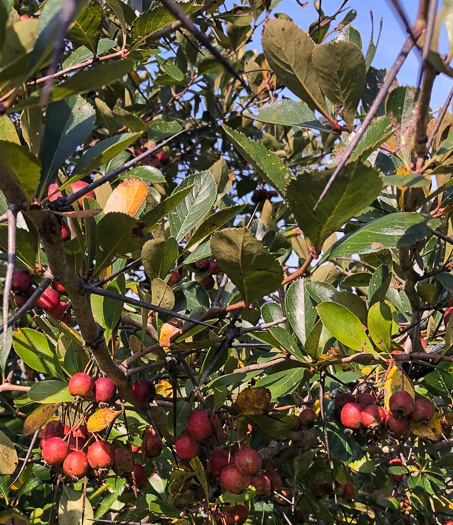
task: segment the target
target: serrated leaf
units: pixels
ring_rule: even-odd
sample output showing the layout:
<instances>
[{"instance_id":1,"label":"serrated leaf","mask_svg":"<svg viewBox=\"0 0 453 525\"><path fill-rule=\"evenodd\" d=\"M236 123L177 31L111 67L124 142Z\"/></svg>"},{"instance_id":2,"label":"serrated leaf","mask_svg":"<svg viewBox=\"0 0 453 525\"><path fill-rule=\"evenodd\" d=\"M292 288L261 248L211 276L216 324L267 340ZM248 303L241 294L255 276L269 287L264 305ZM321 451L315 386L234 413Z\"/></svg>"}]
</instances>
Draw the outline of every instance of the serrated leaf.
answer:
<instances>
[{"instance_id":1,"label":"serrated leaf","mask_svg":"<svg viewBox=\"0 0 453 525\"><path fill-rule=\"evenodd\" d=\"M390 119L386 116L381 116L372 121L366 130L352 154L350 160L353 161L357 159L365 160L385 142L392 136L393 130ZM348 144L347 142L344 145L345 149Z\"/></svg>"},{"instance_id":2,"label":"serrated leaf","mask_svg":"<svg viewBox=\"0 0 453 525\"><path fill-rule=\"evenodd\" d=\"M392 350L392 338L391 340L392 331L393 317L391 308L385 302L377 302L369 309L368 316L368 328L370 336L375 344L380 350L388 352L390 354Z\"/></svg>"},{"instance_id":3,"label":"serrated leaf","mask_svg":"<svg viewBox=\"0 0 453 525\"><path fill-rule=\"evenodd\" d=\"M160 183L166 183L166 179L160 170L152 166L140 166L127 171L118 178L124 179L129 178L134 178L139 179L151 184Z\"/></svg>"},{"instance_id":4,"label":"serrated leaf","mask_svg":"<svg viewBox=\"0 0 453 525\"><path fill-rule=\"evenodd\" d=\"M281 371L266 375L264 378L259 379L256 383L256 387L264 388L268 390L274 400L295 391L306 376L307 372L305 368L300 367Z\"/></svg>"},{"instance_id":5,"label":"serrated leaf","mask_svg":"<svg viewBox=\"0 0 453 525\"><path fill-rule=\"evenodd\" d=\"M28 393L29 398L33 401L40 403L57 403L72 402L74 397L69 392L68 387L68 383L64 381L52 380L48 380L44 381L41 381L33 385Z\"/></svg>"},{"instance_id":6,"label":"serrated leaf","mask_svg":"<svg viewBox=\"0 0 453 525\"><path fill-rule=\"evenodd\" d=\"M205 171L194 175L190 175L184 179L182 183L178 186L173 194L182 189L187 187L192 186L191 190L181 202L177 205L169 216L170 233L178 242L198 224L207 214L211 209L215 202L217 193L217 187L213 178L209 171Z\"/></svg>"},{"instance_id":7,"label":"serrated leaf","mask_svg":"<svg viewBox=\"0 0 453 525\"><path fill-rule=\"evenodd\" d=\"M151 280L158 277L162 279L166 276L174 265L179 255L179 249L177 241L174 237L170 237L164 240L151 239L144 244L142 249L141 256L142 262L146 273Z\"/></svg>"},{"instance_id":8,"label":"serrated leaf","mask_svg":"<svg viewBox=\"0 0 453 525\"><path fill-rule=\"evenodd\" d=\"M256 114L252 116L255 120L272 124L287 126L295 126L310 129L315 129L321 131L328 131L330 130L321 124L313 112L305 103L296 101L289 99L284 99L278 101L266 104L261 107Z\"/></svg>"},{"instance_id":9,"label":"serrated leaf","mask_svg":"<svg viewBox=\"0 0 453 525\"><path fill-rule=\"evenodd\" d=\"M97 45L101 34L100 27L104 12L99 2L93 1L82 12L75 20L69 32L69 38L81 45L85 45L95 53L97 49Z\"/></svg>"},{"instance_id":10,"label":"serrated leaf","mask_svg":"<svg viewBox=\"0 0 453 525\"><path fill-rule=\"evenodd\" d=\"M96 520L93 519L94 515L91 503L85 492L81 490L77 491L67 484L62 491L58 506L58 521L59 525L83 525L86 523L92 523Z\"/></svg>"},{"instance_id":11,"label":"serrated leaf","mask_svg":"<svg viewBox=\"0 0 453 525\"><path fill-rule=\"evenodd\" d=\"M232 229L221 230L211 237L211 252L222 270L229 276L231 280L239 290L246 304L250 304L255 300L264 296L274 291L280 286L283 279L283 270L275 258L255 237L249 229L245 228Z\"/></svg>"},{"instance_id":12,"label":"serrated leaf","mask_svg":"<svg viewBox=\"0 0 453 525\"><path fill-rule=\"evenodd\" d=\"M253 166L259 175L269 184L282 194L284 193L286 183L291 175L282 160L277 155L262 144L223 124L223 129L243 158Z\"/></svg>"},{"instance_id":13,"label":"serrated leaf","mask_svg":"<svg viewBox=\"0 0 453 525\"><path fill-rule=\"evenodd\" d=\"M29 328L19 328L13 332L13 343L14 349L20 358L33 370L54 376L61 375L61 369L55 351L45 334Z\"/></svg>"},{"instance_id":14,"label":"serrated leaf","mask_svg":"<svg viewBox=\"0 0 453 525\"><path fill-rule=\"evenodd\" d=\"M182 201L193 191L194 186L193 184L178 191L174 192L168 197L158 204L148 212L141 217L141 221L145 224L148 229L152 229Z\"/></svg>"},{"instance_id":15,"label":"serrated leaf","mask_svg":"<svg viewBox=\"0 0 453 525\"><path fill-rule=\"evenodd\" d=\"M332 334L338 341L350 348L359 352L366 352L374 354L373 346L367 336L364 328L359 318L355 315L346 307L337 303L331 302L323 302L316 307L317 310L323 324Z\"/></svg>"},{"instance_id":16,"label":"serrated leaf","mask_svg":"<svg viewBox=\"0 0 453 525\"><path fill-rule=\"evenodd\" d=\"M98 410L93 414L89 418L87 422L87 428L88 432L99 432L103 430L113 422L121 413L120 411L113 410L109 408L103 408Z\"/></svg>"},{"instance_id":17,"label":"serrated leaf","mask_svg":"<svg viewBox=\"0 0 453 525\"><path fill-rule=\"evenodd\" d=\"M353 217L359 215L379 194L383 187L383 180L379 173L376 169L357 161L346 165L338 175L327 194L315 210L313 209L332 174L332 170L314 171L299 174L296 179L291 180L287 185L285 193L287 202L295 216L297 223L318 252L327 238Z\"/></svg>"},{"instance_id":18,"label":"serrated leaf","mask_svg":"<svg viewBox=\"0 0 453 525\"><path fill-rule=\"evenodd\" d=\"M38 160L25 146L21 146L16 143L4 140L0 140L0 176L4 177L3 173L10 177L30 201L35 191L41 176L41 167Z\"/></svg>"},{"instance_id":19,"label":"serrated leaf","mask_svg":"<svg viewBox=\"0 0 453 525\"><path fill-rule=\"evenodd\" d=\"M40 406L27 416L26 420L25 420L22 432L23 436L27 436L32 434L43 426L56 411L59 408L60 404L59 402L55 403L44 404Z\"/></svg>"},{"instance_id":20,"label":"serrated leaf","mask_svg":"<svg viewBox=\"0 0 453 525\"><path fill-rule=\"evenodd\" d=\"M116 212L123 213L131 217L135 217L145 201L148 194L148 185L143 181L136 179L128 179L117 186L108 198L103 210L105 214Z\"/></svg>"},{"instance_id":21,"label":"serrated leaf","mask_svg":"<svg viewBox=\"0 0 453 525\"><path fill-rule=\"evenodd\" d=\"M415 401L415 391L413 387L412 383L409 377L399 368L395 365L393 365L388 372L384 386L384 406L386 410L389 410L389 400L393 393L403 390L409 393Z\"/></svg>"},{"instance_id":22,"label":"serrated leaf","mask_svg":"<svg viewBox=\"0 0 453 525\"><path fill-rule=\"evenodd\" d=\"M305 288L306 280L304 279L300 279L295 281L289 286L285 295L285 308L288 320L293 330L303 345L305 345L308 333L315 322L317 316L316 311Z\"/></svg>"},{"instance_id":23,"label":"serrated leaf","mask_svg":"<svg viewBox=\"0 0 453 525\"><path fill-rule=\"evenodd\" d=\"M17 466L18 462L18 457L13 444L11 440L0 430L0 475L8 475L13 474Z\"/></svg>"}]
</instances>

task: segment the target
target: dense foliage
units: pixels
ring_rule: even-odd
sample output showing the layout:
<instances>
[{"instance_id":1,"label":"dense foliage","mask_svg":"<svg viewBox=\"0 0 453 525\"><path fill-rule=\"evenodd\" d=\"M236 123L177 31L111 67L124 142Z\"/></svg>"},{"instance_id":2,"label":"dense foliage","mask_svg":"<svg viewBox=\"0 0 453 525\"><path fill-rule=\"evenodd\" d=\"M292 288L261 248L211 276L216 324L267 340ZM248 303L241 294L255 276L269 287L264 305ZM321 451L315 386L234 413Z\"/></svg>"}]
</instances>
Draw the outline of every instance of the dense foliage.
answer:
<instances>
[{"instance_id":1,"label":"dense foliage","mask_svg":"<svg viewBox=\"0 0 453 525\"><path fill-rule=\"evenodd\" d=\"M278 9L279 0L98 0L0 1L0 243L3 325L0 346L0 523L28 524L149 523L192 525L331 523L453 523L451 429L453 422L453 343L452 210L453 116L448 110L453 90L441 111L433 113L429 103L437 74L453 76L453 72L436 44L442 22L452 37L453 4L448 0L436 16L434 1L422 0L405 46L389 71L372 67L378 42L363 43L347 0L330 14L316 1L317 17L302 29ZM397 72L411 48L423 57L419 87L397 85Z\"/></svg>"}]
</instances>

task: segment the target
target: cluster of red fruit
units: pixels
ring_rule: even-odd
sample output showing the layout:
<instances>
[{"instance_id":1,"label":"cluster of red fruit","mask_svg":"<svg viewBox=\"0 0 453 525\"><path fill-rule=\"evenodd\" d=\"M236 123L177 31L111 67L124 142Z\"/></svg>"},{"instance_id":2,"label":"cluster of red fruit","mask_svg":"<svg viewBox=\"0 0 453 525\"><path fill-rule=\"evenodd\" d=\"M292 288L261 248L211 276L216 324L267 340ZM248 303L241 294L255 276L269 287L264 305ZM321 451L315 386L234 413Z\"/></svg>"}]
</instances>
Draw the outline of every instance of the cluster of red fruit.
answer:
<instances>
[{"instance_id":1,"label":"cluster of red fruit","mask_svg":"<svg viewBox=\"0 0 453 525\"><path fill-rule=\"evenodd\" d=\"M71 319L71 313L68 309L68 302L61 300L61 296L66 293L65 289L57 281L53 281L51 288L46 289L36 301L35 306L47 312L53 317L65 323L69 323ZM27 300L37 288L33 285L32 275L26 270L18 270L14 272L12 282L12 289L15 293L14 300L15 305L19 308L23 306Z\"/></svg>"},{"instance_id":2,"label":"cluster of red fruit","mask_svg":"<svg viewBox=\"0 0 453 525\"><path fill-rule=\"evenodd\" d=\"M407 438L410 432L410 424L411 420L419 423L427 422L433 417L435 409L433 404L430 400L420 397L416 397L415 401L408 392L403 390L393 393L388 402L389 409L388 412L376 404L376 399L372 394L366 393L362 393L356 399L351 393L343 393L336 396L335 401L335 409L341 412L340 418L343 425L349 429L358 430L363 427L368 428L376 428L382 426L389 430L399 439L403 439Z\"/></svg>"},{"instance_id":3,"label":"cluster of red fruit","mask_svg":"<svg viewBox=\"0 0 453 525\"><path fill-rule=\"evenodd\" d=\"M257 204L266 200L270 200L273 197L277 197L278 195L277 191L273 190L267 190L264 188L258 188L256 189L255 189L252 195L251 199L254 204Z\"/></svg>"},{"instance_id":4,"label":"cluster of red fruit","mask_svg":"<svg viewBox=\"0 0 453 525\"><path fill-rule=\"evenodd\" d=\"M203 285L207 290L211 290L215 286L215 281L213 276L219 273L220 269L216 261L212 259L202 259L194 263L194 268L198 271L203 273L195 275L195 279ZM171 274L167 284L171 287L176 284L182 280L182 275L180 270L174 270Z\"/></svg>"},{"instance_id":5,"label":"cluster of red fruit","mask_svg":"<svg viewBox=\"0 0 453 525\"><path fill-rule=\"evenodd\" d=\"M170 161L170 157L169 153L165 151L162 151L157 154L157 156L151 156L146 158L145 163L158 169L160 169L164 166ZM140 149L135 152L139 155L145 152L147 150L143 149Z\"/></svg>"}]
</instances>

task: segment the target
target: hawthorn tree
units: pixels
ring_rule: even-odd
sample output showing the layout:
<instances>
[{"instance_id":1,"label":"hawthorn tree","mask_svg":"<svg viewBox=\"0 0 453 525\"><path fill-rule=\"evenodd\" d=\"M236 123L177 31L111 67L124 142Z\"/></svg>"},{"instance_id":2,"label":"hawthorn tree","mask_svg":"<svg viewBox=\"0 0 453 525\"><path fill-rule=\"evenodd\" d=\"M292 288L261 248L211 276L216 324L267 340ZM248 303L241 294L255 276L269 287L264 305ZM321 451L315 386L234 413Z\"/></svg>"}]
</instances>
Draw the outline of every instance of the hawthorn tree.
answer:
<instances>
[{"instance_id":1,"label":"hawthorn tree","mask_svg":"<svg viewBox=\"0 0 453 525\"><path fill-rule=\"evenodd\" d=\"M450 273L453 236L451 196L453 116L449 111L453 90L437 113L429 105L437 75L453 76L447 56L439 54L437 39L443 20L450 38L453 5L448 1L436 15L437 1L420 0L404 46L388 71L372 67L378 42L363 43L347 0L330 14L316 1L317 18L302 29L278 9L279 0L222 1L202 0L53 0L24 2L0 0L0 234L3 297L0 357L0 523L28 524L151 523L191 525L330 523L452 523L452 445L453 279ZM410 51L421 56L419 86L398 86L397 73ZM396 0L396 13L407 26L406 16ZM260 36L263 51L254 50Z\"/></svg>"}]
</instances>

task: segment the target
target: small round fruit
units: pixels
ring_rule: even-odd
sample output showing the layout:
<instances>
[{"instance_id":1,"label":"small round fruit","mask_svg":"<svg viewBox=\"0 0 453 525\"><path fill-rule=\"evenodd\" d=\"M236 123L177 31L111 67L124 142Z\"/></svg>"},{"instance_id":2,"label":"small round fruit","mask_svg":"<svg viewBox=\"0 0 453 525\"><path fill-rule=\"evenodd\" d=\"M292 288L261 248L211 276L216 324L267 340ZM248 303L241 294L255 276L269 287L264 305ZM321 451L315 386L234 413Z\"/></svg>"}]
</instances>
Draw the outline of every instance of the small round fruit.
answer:
<instances>
[{"instance_id":1,"label":"small round fruit","mask_svg":"<svg viewBox=\"0 0 453 525\"><path fill-rule=\"evenodd\" d=\"M355 490L354 486L350 481L346 482L343 488L342 494L342 498L346 500L351 500L354 498L355 494Z\"/></svg>"},{"instance_id":2,"label":"small round fruit","mask_svg":"<svg viewBox=\"0 0 453 525\"><path fill-rule=\"evenodd\" d=\"M44 432L46 434L50 432L55 432L60 434L63 435L64 428L62 423L60 419L55 419L48 422L45 427Z\"/></svg>"},{"instance_id":3,"label":"small round fruit","mask_svg":"<svg viewBox=\"0 0 453 525\"><path fill-rule=\"evenodd\" d=\"M67 242L67 241L71 240L71 233L70 229L68 225L64 220L60 225L61 237L62 235L63 242Z\"/></svg>"},{"instance_id":4,"label":"small round fruit","mask_svg":"<svg viewBox=\"0 0 453 525\"><path fill-rule=\"evenodd\" d=\"M164 165L168 163L170 159L170 156L168 152L164 151L157 153L157 158L162 165Z\"/></svg>"},{"instance_id":5,"label":"small round fruit","mask_svg":"<svg viewBox=\"0 0 453 525\"><path fill-rule=\"evenodd\" d=\"M134 384L132 388L134 396L139 402L143 403L147 403L151 398L155 396L156 392L154 385L151 381L142 378L137 380Z\"/></svg>"},{"instance_id":6,"label":"small round fruit","mask_svg":"<svg viewBox=\"0 0 453 525\"><path fill-rule=\"evenodd\" d=\"M132 453L129 449L120 448L115 450L114 456L114 460L113 469L117 475L122 476L129 474L134 470L134 461Z\"/></svg>"},{"instance_id":7,"label":"small round fruit","mask_svg":"<svg viewBox=\"0 0 453 525\"><path fill-rule=\"evenodd\" d=\"M133 473L133 477L135 480L136 485L139 487L143 487L148 485L149 483L148 478L147 478L144 466L138 463L134 463ZM130 479L132 479L132 476L130 476Z\"/></svg>"},{"instance_id":8,"label":"small round fruit","mask_svg":"<svg viewBox=\"0 0 453 525\"><path fill-rule=\"evenodd\" d=\"M266 200L267 199L268 191L264 188L259 188L255 189L252 195L251 199L254 204L257 204Z\"/></svg>"},{"instance_id":9,"label":"small round fruit","mask_svg":"<svg viewBox=\"0 0 453 525\"><path fill-rule=\"evenodd\" d=\"M206 290L210 290L214 288L215 282L214 278L212 275L208 275L199 281Z\"/></svg>"},{"instance_id":10,"label":"small round fruit","mask_svg":"<svg viewBox=\"0 0 453 525\"><path fill-rule=\"evenodd\" d=\"M411 395L407 391L401 390L403 391L396 392L390 397L389 402L389 409L391 414L396 417L402 417L407 416L413 412L414 408L414 401Z\"/></svg>"},{"instance_id":11,"label":"small round fruit","mask_svg":"<svg viewBox=\"0 0 453 525\"><path fill-rule=\"evenodd\" d=\"M390 466L395 466L400 467L398 466L403 466L403 463L401 459L399 458L394 458L389 461ZM392 477L394 481L399 482L402 480L403 476L403 474L392 474Z\"/></svg>"},{"instance_id":12,"label":"small round fruit","mask_svg":"<svg viewBox=\"0 0 453 525\"><path fill-rule=\"evenodd\" d=\"M257 495L268 495L271 493L272 487L269 477L264 474L257 474L259 475L252 476L251 480L250 485L252 485L256 490Z\"/></svg>"},{"instance_id":13,"label":"small round fruit","mask_svg":"<svg viewBox=\"0 0 453 525\"><path fill-rule=\"evenodd\" d=\"M190 435L182 435L175 441L175 449L178 456L182 459L191 459L199 455L199 443Z\"/></svg>"},{"instance_id":14,"label":"small round fruit","mask_svg":"<svg viewBox=\"0 0 453 525\"><path fill-rule=\"evenodd\" d=\"M413 411L410 415L410 417L413 421L420 422L428 421L434 416L434 412L435 408L433 403L429 400L424 398L416 398Z\"/></svg>"},{"instance_id":15,"label":"small round fruit","mask_svg":"<svg viewBox=\"0 0 453 525\"><path fill-rule=\"evenodd\" d=\"M72 184L71 185L71 189L73 193L75 193L81 190L86 188L89 184L83 181L77 181ZM90 191L87 193L82 197L77 200L78 204L82 207L84 198L88 198L95 199L96 197L94 191Z\"/></svg>"},{"instance_id":16,"label":"small round fruit","mask_svg":"<svg viewBox=\"0 0 453 525\"><path fill-rule=\"evenodd\" d=\"M368 405L362 410L361 415L361 421L364 427L374 427L378 426L382 423L381 412L376 405Z\"/></svg>"},{"instance_id":17,"label":"small round fruit","mask_svg":"<svg viewBox=\"0 0 453 525\"><path fill-rule=\"evenodd\" d=\"M67 293L64 287L57 281L52 281L52 288L62 295L67 295Z\"/></svg>"},{"instance_id":18,"label":"small round fruit","mask_svg":"<svg viewBox=\"0 0 453 525\"><path fill-rule=\"evenodd\" d=\"M361 393L357 398L357 403L364 406L376 405L376 401L375 397L371 394L367 393Z\"/></svg>"},{"instance_id":19,"label":"small round fruit","mask_svg":"<svg viewBox=\"0 0 453 525\"><path fill-rule=\"evenodd\" d=\"M340 412L346 404L355 402L355 398L352 394L348 392L344 392L344 393L339 394L335 397L334 404L336 410Z\"/></svg>"},{"instance_id":20,"label":"small round fruit","mask_svg":"<svg viewBox=\"0 0 453 525\"><path fill-rule=\"evenodd\" d=\"M219 476L224 468L229 465L230 461L229 460L229 453L225 450L215 450L211 455L209 459L209 466L211 473L215 476Z\"/></svg>"},{"instance_id":21,"label":"small round fruit","mask_svg":"<svg viewBox=\"0 0 453 525\"><path fill-rule=\"evenodd\" d=\"M48 190L49 201L52 202L61 197L62 197L62 193L58 191L58 184L54 183L49 185Z\"/></svg>"},{"instance_id":22,"label":"small round fruit","mask_svg":"<svg viewBox=\"0 0 453 525\"><path fill-rule=\"evenodd\" d=\"M244 448L235 454L234 459L234 464L239 471L244 475L249 476L254 475L257 471L261 469L262 465L262 459L258 452L250 448Z\"/></svg>"},{"instance_id":23,"label":"small round fruit","mask_svg":"<svg viewBox=\"0 0 453 525\"><path fill-rule=\"evenodd\" d=\"M316 413L313 409L309 408L306 408L300 412L298 416L298 420L301 425L306 426L312 426L315 422L317 418L317 414Z\"/></svg>"},{"instance_id":24,"label":"small round fruit","mask_svg":"<svg viewBox=\"0 0 453 525\"><path fill-rule=\"evenodd\" d=\"M28 292L32 285L32 278L30 274L27 270L16 270L13 274L11 287L12 291L18 292L24 294Z\"/></svg>"},{"instance_id":25,"label":"small round fruit","mask_svg":"<svg viewBox=\"0 0 453 525\"><path fill-rule=\"evenodd\" d=\"M346 427L352 429L357 430L361 428L361 416L362 408L359 404L355 403L347 403L343 408L341 412L341 423Z\"/></svg>"},{"instance_id":26,"label":"small round fruit","mask_svg":"<svg viewBox=\"0 0 453 525\"><path fill-rule=\"evenodd\" d=\"M240 524L245 523L246 520L247 522L248 516L248 512L247 508L243 505L239 504L235 505L235 506L228 508L228 513L231 517L233 521L231 522L235 524Z\"/></svg>"},{"instance_id":27,"label":"small round fruit","mask_svg":"<svg viewBox=\"0 0 453 525\"><path fill-rule=\"evenodd\" d=\"M89 468L89 464L87 459L87 455L82 451L73 451L75 452L70 452L63 462L63 472L67 477L74 478L72 477L80 478L85 476L88 472Z\"/></svg>"},{"instance_id":28,"label":"small round fruit","mask_svg":"<svg viewBox=\"0 0 453 525\"><path fill-rule=\"evenodd\" d=\"M94 393L95 401L99 403L105 403L112 404L115 399L117 391L116 386L112 380L107 377L101 377L95 381L94 388Z\"/></svg>"},{"instance_id":29,"label":"small round fruit","mask_svg":"<svg viewBox=\"0 0 453 525\"><path fill-rule=\"evenodd\" d=\"M94 469L107 469L112 467L114 461L115 449L112 444L105 441L97 441L91 445L88 449L87 454L88 461L90 466Z\"/></svg>"},{"instance_id":30,"label":"small round fruit","mask_svg":"<svg viewBox=\"0 0 453 525\"><path fill-rule=\"evenodd\" d=\"M201 259L203 260L196 261L194 264L195 268L198 270L202 271L206 271L209 267L209 259Z\"/></svg>"},{"instance_id":31,"label":"small round fruit","mask_svg":"<svg viewBox=\"0 0 453 525\"><path fill-rule=\"evenodd\" d=\"M46 311L50 311L57 307L60 301L60 294L55 290L51 288L47 288L42 294L36 301L36 306Z\"/></svg>"},{"instance_id":32,"label":"small round fruit","mask_svg":"<svg viewBox=\"0 0 453 525\"><path fill-rule=\"evenodd\" d=\"M56 437L62 438L63 437L61 433L53 431L48 431L50 432L45 432L44 436L41 438L39 447L40 445L41 451L43 448L45 443L50 439Z\"/></svg>"},{"instance_id":33,"label":"small round fruit","mask_svg":"<svg viewBox=\"0 0 453 525\"><path fill-rule=\"evenodd\" d=\"M243 474L233 465L229 465L222 470L220 482L222 487L226 490L235 494L238 494L242 492L249 486L251 481L251 477Z\"/></svg>"},{"instance_id":34,"label":"small round fruit","mask_svg":"<svg viewBox=\"0 0 453 525\"><path fill-rule=\"evenodd\" d=\"M72 376L69 382L69 392L72 396L77 397L93 397L94 383L93 379L87 374L81 372L76 374Z\"/></svg>"},{"instance_id":35,"label":"small round fruit","mask_svg":"<svg viewBox=\"0 0 453 525\"><path fill-rule=\"evenodd\" d=\"M212 412L204 409L200 408L190 414L188 420L187 425L187 429L189 433L192 437L198 441L201 441L208 437L212 435L214 431L214 416Z\"/></svg>"},{"instance_id":36,"label":"small round fruit","mask_svg":"<svg viewBox=\"0 0 453 525\"><path fill-rule=\"evenodd\" d=\"M49 314L53 317L58 320L62 320L65 315L66 310L69 304L65 301L60 301L56 308L50 310Z\"/></svg>"},{"instance_id":37,"label":"small round fruit","mask_svg":"<svg viewBox=\"0 0 453 525\"><path fill-rule=\"evenodd\" d=\"M389 414L386 420L386 426L397 438L401 439L405 439L409 434L410 426L410 422L409 418L405 417L397 418L390 414Z\"/></svg>"},{"instance_id":38,"label":"small round fruit","mask_svg":"<svg viewBox=\"0 0 453 525\"><path fill-rule=\"evenodd\" d=\"M216 261L211 259L210 261L209 259L209 268L208 268L212 275L215 275L219 273L220 272L220 268L217 262Z\"/></svg>"},{"instance_id":39,"label":"small round fruit","mask_svg":"<svg viewBox=\"0 0 453 525\"><path fill-rule=\"evenodd\" d=\"M87 440L90 438L90 434L86 425L78 425L71 429L71 436L73 437L77 437L82 438Z\"/></svg>"},{"instance_id":40,"label":"small round fruit","mask_svg":"<svg viewBox=\"0 0 453 525\"><path fill-rule=\"evenodd\" d=\"M43 445L42 452L43 457L46 462L52 465L57 465L63 463L63 462L69 453L69 448L67 443L60 437L53 437L46 440Z\"/></svg>"},{"instance_id":41,"label":"small round fruit","mask_svg":"<svg viewBox=\"0 0 453 525\"><path fill-rule=\"evenodd\" d=\"M179 270L173 270L171 274L167 284L170 288L182 280L182 276Z\"/></svg>"},{"instance_id":42,"label":"small round fruit","mask_svg":"<svg viewBox=\"0 0 453 525\"><path fill-rule=\"evenodd\" d=\"M141 449L142 452L146 458L150 458L157 457L161 454L163 447L161 440L154 434L147 432L144 437L142 442Z\"/></svg>"},{"instance_id":43,"label":"small round fruit","mask_svg":"<svg viewBox=\"0 0 453 525\"><path fill-rule=\"evenodd\" d=\"M281 490L282 484L282 478L279 472L275 470L265 470L264 473L269 479L271 483L272 490L277 491Z\"/></svg>"}]
</instances>

